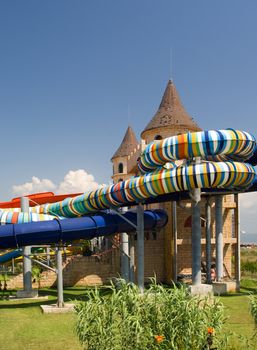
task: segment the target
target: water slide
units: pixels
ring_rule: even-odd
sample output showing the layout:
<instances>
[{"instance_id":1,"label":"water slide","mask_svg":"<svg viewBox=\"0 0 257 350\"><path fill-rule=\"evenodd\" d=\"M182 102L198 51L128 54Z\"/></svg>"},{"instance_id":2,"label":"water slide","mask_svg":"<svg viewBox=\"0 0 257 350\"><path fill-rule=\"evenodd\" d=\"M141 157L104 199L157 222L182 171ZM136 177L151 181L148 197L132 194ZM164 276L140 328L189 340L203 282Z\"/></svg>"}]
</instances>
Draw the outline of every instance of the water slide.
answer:
<instances>
[{"instance_id":1,"label":"water slide","mask_svg":"<svg viewBox=\"0 0 257 350\"><path fill-rule=\"evenodd\" d=\"M20 257L22 254L22 249L17 249L10 251L4 254L0 255L0 264L3 264L13 259Z\"/></svg>"},{"instance_id":2,"label":"water slide","mask_svg":"<svg viewBox=\"0 0 257 350\"><path fill-rule=\"evenodd\" d=\"M129 231L131 227L126 226L111 214L96 214L103 210L133 205L140 202L162 201L163 196L167 196L175 201L181 194L187 196L189 191L198 188L213 190L225 189L231 192L238 191L248 191L256 186L256 175L254 167L257 159L256 140L251 134L239 130L227 129L197 132L179 135L156 141L149 144L141 155L138 165L142 175L127 180L70 198L66 198L61 201L34 206L29 214L21 213L19 207L0 211L0 220L2 224L10 224L0 227L0 247L11 247L19 245L30 245L34 244L56 242L61 239L65 241L85 237L90 238L100 235ZM116 226L109 220L119 221L121 226ZM199 164L195 161L196 156L202 160ZM74 218L90 214L92 217ZM99 219L101 223L100 228L95 224ZM176 161L180 161L181 165L176 165ZM110 228L115 226L114 231Z\"/></svg>"},{"instance_id":3,"label":"water slide","mask_svg":"<svg viewBox=\"0 0 257 350\"><path fill-rule=\"evenodd\" d=\"M68 242L79 239L87 239L89 240L95 237L105 236L122 232L130 232L135 231L135 228L117 214L111 213L102 213L95 215L68 219L34 222L19 224L11 224L0 226L0 249L13 248L19 246L46 244L62 242ZM146 210L144 213L144 220L145 230L156 230L166 225L167 221L167 215L165 211L161 210ZM137 212L129 211L122 215L136 225L137 219Z\"/></svg>"}]
</instances>

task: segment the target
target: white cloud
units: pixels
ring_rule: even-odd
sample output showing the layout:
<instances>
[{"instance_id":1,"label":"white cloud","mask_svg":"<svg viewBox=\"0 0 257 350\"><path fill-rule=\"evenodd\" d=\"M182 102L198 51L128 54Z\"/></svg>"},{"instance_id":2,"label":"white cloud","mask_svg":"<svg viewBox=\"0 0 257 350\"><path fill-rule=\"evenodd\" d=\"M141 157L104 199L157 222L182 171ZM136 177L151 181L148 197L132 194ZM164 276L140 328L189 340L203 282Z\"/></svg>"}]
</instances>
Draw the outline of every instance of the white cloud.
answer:
<instances>
[{"instance_id":1,"label":"white cloud","mask_svg":"<svg viewBox=\"0 0 257 350\"><path fill-rule=\"evenodd\" d=\"M240 200L241 210L244 211L251 212L255 212L256 214L257 202L257 193L255 192L250 192L246 193L240 194Z\"/></svg>"},{"instance_id":2,"label":"white cloud","mask_svg":"<svg viewBox=\"0 0 257 350\"><path fill-rule=\"evenodd\" d=\"M60 184L57 189L57 193L61 194L62 193L69 193L84 192L92 190L96 190L99 186L97 182L94 181L94 179L93 175L89 174L84 170L83 169L79 169L75 171L71 170L65 175L64 179Z\"/></svg>"},{"instance_id":3,"label":"white cloud","mask_svg":"<svg viewBox=\"0 0 257 350\"><path fill-rule=\"evenodd\" d=\"M20 196L33 193L40 192L55 191L56 187L56 186L51 180L47 179L39 179L38 177L34 176L33 176L31 180L31 182L27 182L23 184L19 185L15 185L11 188L15 196Z\"/></svg>"},{"instance_id":4,"label":"white cloud","mask_svg":"<svg viewBox=\"0 0 257 350\"><path fill-rule=\"evenodd\" d=\"M79 169L77 170L71 170L65 175L63 180L58 185L54 184L51 180L47 179L41 179L35 176L32 177L31 181L23 184L17 185L13 185L12 189L14 196L20 196L29 194L33 193L42 192L52 191L56 194L65 194L71 193L84 192L97 189L99 186L97 182L95 182L93 175L89 174L83 169Z\"/></svg>"}]
</instances>

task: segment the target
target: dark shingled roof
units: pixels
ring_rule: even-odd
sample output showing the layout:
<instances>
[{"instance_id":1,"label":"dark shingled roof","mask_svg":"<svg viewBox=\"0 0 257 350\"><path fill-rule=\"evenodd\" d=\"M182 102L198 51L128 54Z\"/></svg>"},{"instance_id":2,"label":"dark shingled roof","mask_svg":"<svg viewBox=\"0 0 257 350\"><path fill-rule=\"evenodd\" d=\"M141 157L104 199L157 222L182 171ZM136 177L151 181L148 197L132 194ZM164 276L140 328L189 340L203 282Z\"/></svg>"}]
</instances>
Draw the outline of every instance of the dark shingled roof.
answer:
<instances>
[{"instance_id":1,"label":"dark shingled roof","mask_svg":"<svg viewBox=\"0 0 257 350\"><path fill-rule=\"evenodd\" d=\"M129 126L127 129L126 133L119 147L111 159L118 157L127 156L131 154L131 152L134 152L134 149L137 148L138 144L139 144L132 128Z\"/></svg>"},{"instance_id":2,"label":"dark shingled roof","mask_svg":"<svg viewBox=\"0 0 257 350\"><path fill-rule=\"evenodd\" d=\"M191 131L200 131L201 129L188 113L186 111L182 103L181 102L175 86L173 82L169 80L166 88L160 105L158 110L152 119L148 124L141 134L142 139L143 138L143 134L147 131L152 129L161 127L178 126L183 126L187 128Z\"/></svg>"}]
</instances>

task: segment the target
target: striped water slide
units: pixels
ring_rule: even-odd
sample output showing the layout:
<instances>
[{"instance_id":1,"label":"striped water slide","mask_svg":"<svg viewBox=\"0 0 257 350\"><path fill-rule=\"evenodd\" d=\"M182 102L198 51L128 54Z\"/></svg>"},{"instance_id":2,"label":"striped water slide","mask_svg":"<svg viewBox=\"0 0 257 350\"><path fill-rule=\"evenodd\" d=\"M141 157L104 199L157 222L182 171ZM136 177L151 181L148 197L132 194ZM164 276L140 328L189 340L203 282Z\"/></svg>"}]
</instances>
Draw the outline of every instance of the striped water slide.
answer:
<instances>
[{"instance_id":1,"label":"striped water slide","mask_svg":"<svg viewBox=\"0 0 257 350\"><path fill-rule=\"evenodd\" d=\"M31 208L31 215L38 215L37 220L45 220L40 215L50 215L50 218L61 217L74 217L88 215L110 208L116 208L122 205L129 205L135 202L142 202L149 198L154 198L166 194L189 191L195 188L208 188L215 189L220 188L245 190L251 186L256 176L254 167L246 162L248 158L252 157L256 149L256 140L250 133L231 129L224 130L214 130L190 133L178 135L150 143L142 153L138 163L141 175L113 185L102 187L94 191L87 192L72 198L67 198L61 201L41 205ZM0 214L1 223L14 223L14 212L10 211L8 215ZM20 222L27 222L25 214L21 213ZM196 157L201 157L201 164L193 164ZM176 166L177 160L185 160L182 165Z\"/></svg>"}]
</instances>

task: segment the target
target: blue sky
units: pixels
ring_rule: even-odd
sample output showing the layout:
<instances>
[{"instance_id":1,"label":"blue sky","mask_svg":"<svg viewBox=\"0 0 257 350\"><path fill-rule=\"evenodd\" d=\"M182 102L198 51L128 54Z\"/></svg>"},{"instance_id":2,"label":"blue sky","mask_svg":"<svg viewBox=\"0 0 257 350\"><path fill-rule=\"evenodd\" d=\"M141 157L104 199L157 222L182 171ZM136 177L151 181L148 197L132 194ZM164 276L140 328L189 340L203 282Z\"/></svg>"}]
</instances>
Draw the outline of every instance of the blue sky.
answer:
<instances>
[{"instance_id":1,"label":"blue sky","mask_svg":"<svg viewBox=\"0 0 257 350\"><path fill-rule=\"evenodd\" d=\"M12 0L8 1L0 0L0 62L1 178L0 200L7 200L13 196L13 186L31 182L32 176L40 180L46 179L57 186L70 179L64 178L71 170L84 169L88 177L92 174L96 183L108 183L112 170L110 159L122 140L128 124L132 126L138 137L157 109L166 84L170 76L170 52L172 48L172 76L186 109L204 129L232 127L249 131L257 136L256 116L257 112L257 2L250 0L244 1L232 0L203 1L133 0L88 1L68 0ZM242 222L250 233L255 227L252 216Z\"/></svg>"}]
</instances>

